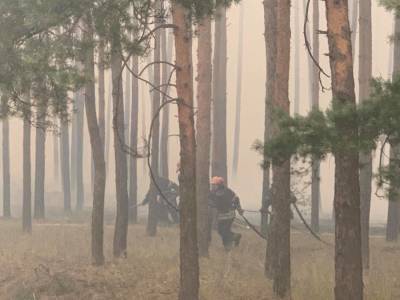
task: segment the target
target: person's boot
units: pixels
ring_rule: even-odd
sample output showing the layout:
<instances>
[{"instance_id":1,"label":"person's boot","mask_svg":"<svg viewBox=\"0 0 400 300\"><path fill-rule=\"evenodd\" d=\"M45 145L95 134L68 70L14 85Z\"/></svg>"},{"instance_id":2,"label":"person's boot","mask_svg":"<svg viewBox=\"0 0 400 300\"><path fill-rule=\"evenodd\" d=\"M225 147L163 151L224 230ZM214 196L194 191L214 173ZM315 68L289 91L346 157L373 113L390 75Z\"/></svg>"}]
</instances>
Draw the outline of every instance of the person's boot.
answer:
<instances>
[{"instance_id":1,"label":"person's boot","mask_svg":"<svg viewBox=\"0 0 400 300\"><path fill-rule=\"evenodd\" d=\"M242 235L238 233L236 234L235 235L235 240L234 238L235 247L239 246Z\"/></svg>"},{"instance_id":2,"label":"person's boot","mask_svg":"<svg viewBox=\"0 0 400 300\"><path fill-rule=\"evenodd\" d=\"M226 252L229 252L233 249L234 245L234 241L232 241L226 244L224 244L224 248Z\"/></svg>"}]
</instances>

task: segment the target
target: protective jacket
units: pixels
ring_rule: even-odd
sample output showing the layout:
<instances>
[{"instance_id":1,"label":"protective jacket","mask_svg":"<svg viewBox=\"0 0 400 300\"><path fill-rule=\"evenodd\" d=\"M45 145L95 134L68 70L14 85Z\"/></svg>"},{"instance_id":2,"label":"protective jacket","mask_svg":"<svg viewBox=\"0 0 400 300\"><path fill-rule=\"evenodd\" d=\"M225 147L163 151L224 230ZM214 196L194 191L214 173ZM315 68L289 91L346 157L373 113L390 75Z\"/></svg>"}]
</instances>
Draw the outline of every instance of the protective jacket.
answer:
<instances>
[{"instance_id":1,"label":"protective jacket","mask_svg":"<svg viewBox=\"0 0 400 300\"><path fill-rule=\"evenodd\" d=\"M169 200L170 200L176 203L176 199L179 195L179 186L173 182L166 178L161 177L157 179L157 184L160 189L165 197ZM153 194L151 190L149 190L142 204L145 205L154 197L154 192ZM158 203L164 203L165 201L161 196L158 191L158 189L156 189L155 194Z\"/></svg>"},{"instance_id":2,"label":"protective jacket","mask_svg":"<svg viewBox=\"0 0 400 300\"><path fill-rule=\"evenodd\" d=\"M235 210L242 210L239 199L235 193L230 189L224 186L222 186L215 191L211 191L209 197L209 205L217 210L217 216L218 220L234 219L235 215Z\"/></svg>"}]
</instances>

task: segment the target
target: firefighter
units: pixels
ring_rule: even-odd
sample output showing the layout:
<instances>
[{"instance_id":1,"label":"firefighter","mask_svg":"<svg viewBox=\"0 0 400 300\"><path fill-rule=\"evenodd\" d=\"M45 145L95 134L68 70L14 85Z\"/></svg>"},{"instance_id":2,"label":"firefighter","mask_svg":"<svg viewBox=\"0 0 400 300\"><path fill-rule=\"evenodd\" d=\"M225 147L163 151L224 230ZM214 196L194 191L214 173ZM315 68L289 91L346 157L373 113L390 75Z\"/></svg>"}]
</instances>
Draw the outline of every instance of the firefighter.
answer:
<instances>
[{"instance_id":1,"label":"firefighter","mask_svg":"<svg viewBox=\"0 0 400 300\"><path fill-rule=\"evenodd\" d=\"M146 195L145 199L143 200L142 205L147 205L151 199L155 198L156 203L157 207L158 220L165 223L170 224L179 224L179 215L177 211L178 206L177 199L179 195L179 186L173 182L166 178L162 177L158 177L156 182L163 195L161 195L158 189L155 186L153 191L151 188ZM163 196L168 199L168 203L163 197Z\"/></svg>"},{"instance_id":2,"label":"firefighter","mask_svg":"<svg viewBox=\"0 0 400 300\"><path fill-rule=\"evenodd\" d=\"M238 246L241 238L241 234L232 232L231 228L235 217L236 209L241 216L243 214L243 210L241 207L239 198L236 195L232 190L225 186L224 178L220 177L213 177L211 181L211 191L209 197L209 205L217 211L217 226L218 232L221 237L224 247L226 251L230 251L234 246Z\"/></svg>"}]
</instances>

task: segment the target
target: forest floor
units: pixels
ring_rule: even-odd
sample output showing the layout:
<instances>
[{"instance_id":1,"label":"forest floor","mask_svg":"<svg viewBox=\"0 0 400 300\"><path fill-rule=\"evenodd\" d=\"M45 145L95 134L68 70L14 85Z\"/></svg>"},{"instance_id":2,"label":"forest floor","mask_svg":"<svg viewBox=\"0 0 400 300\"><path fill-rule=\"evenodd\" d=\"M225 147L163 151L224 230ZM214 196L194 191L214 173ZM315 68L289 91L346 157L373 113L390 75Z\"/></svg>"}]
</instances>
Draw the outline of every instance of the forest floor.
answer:
<instances>
[{"instance_id":1,"label":"forest floor","mask_svg":"<svg viewBox=\"0 0 400 300\"><path fill-rule=\"evenodd\" d=\"M32 236L22 234L20 222L16 220L0 220L0 299L26 300L43 299L100 300L123 299L177 299L179 280L179 267L178 232L177 227L160 228L157 237L150 238L146 236L144 225L129 226L128 259L112 260L112 245L113 227L107 224L105 232L106 266L97 268L90 265L90 230L89 223L34 223ZM217 235L214 236L209 259L201 259L201 299L213 300L228 299L272 299L272 283L263 274L265 243L252 232L241 229L236 229L244 234L241 245L229 254L225 253ZM305 232L294 230L292 236L292 295L294 300L333 299L333 249L315 240ZM400 243L386 243L382 237L374 236L371 240L371 270L365 274L366 299L400 299ZM332 242L332 234L325 234L322 238Z\"/></svg>"}]
</instances>

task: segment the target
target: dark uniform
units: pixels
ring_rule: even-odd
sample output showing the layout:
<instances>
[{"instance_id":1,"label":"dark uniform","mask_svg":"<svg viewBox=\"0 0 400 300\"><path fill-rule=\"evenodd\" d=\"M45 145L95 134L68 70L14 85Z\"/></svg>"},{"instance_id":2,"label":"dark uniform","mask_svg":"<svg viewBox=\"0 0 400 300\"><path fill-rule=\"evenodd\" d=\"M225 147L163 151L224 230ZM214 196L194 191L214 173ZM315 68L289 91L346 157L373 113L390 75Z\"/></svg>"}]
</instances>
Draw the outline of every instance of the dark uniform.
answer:
<instances>
[{"instance_id":1,"label":"dark uniform","mask_svg":"<svg viewBox=\"0 0 400 300\"><path fill-rule=\"evenodd\" d=\"M235 210L238 210L241 214L243 211L240 204L240 200L232 190L222 185L217 188L217 189L210 192L209 199L210 200L209 205L217 210L217 220L218 232L222 239L224 247L228 252L235 245L236 247L239 243L241 238L241 234L236 233L232 232L231 228L235 217Z\"/></svg>"},{"instance_id":2,"label":"dark uniform","mask_svg":"<svg viewBox=\"0 0 400 300\"><path fill-rule=\"evenodd\" d=\"M154 186L154 191L150 189L146 195L145 200L141 203L144 205L148 204L151 200L155 198L156 203L157 207L158 220L168 223L179 223L179 215L177 211L174 207L178 208L177 198L179 195L179 186L173 182L166 178L160 177L157 180L157 184L161 191L163 195L167 198L169 203L163 198L158 189Z\"/></svg>"}]
</instances>

